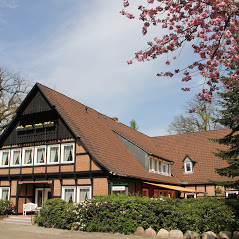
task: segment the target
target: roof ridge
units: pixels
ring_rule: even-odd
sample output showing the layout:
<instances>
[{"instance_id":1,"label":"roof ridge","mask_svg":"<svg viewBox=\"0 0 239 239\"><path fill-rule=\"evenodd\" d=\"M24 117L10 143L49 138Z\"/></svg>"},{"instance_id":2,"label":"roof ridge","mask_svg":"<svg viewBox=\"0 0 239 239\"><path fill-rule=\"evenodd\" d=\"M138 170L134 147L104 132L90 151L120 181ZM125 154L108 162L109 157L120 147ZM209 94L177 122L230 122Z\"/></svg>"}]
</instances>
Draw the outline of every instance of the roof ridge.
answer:
<instances>
[{"instance_id":1,"label":"roof ridge","mask_svg":"<svg viewBox=\"0 0 239 239\"><path fill-rule=\"evenodd\" d=\"M164 137L168 137L179 136L186 135L201 134L207 134L211 132L215 132L218 131L216 132L221 131L225 131L230 129L226 128L224 129L218 129L206 131L192 132L187 133L175 134L171 135L157 136L150 137L150 138L155 139Z\"/></svg>"}]
</instances>

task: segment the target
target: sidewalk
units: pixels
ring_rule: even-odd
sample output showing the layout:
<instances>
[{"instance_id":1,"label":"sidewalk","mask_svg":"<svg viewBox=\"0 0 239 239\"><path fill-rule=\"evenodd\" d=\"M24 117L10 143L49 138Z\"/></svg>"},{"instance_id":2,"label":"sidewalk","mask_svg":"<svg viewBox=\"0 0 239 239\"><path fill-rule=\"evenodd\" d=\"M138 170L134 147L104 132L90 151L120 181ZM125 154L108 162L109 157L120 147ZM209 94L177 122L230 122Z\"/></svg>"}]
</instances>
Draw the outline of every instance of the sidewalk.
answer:
<instances>
[{"instance_id":1,"label":"sidewalk","mask_svg":"<svg viewBox=\"0 0 239 239\"><path fill-rule=\"evenodd\" d=\"M93 233L75 231L71 231L51 228L45 228L34 226L16 224L8 223L4 223L0 221L0 239L142 239L145 237L140 237L131 235L127 235L104 233L99 233L91 232Z\"/></svg>"}]
</instances>

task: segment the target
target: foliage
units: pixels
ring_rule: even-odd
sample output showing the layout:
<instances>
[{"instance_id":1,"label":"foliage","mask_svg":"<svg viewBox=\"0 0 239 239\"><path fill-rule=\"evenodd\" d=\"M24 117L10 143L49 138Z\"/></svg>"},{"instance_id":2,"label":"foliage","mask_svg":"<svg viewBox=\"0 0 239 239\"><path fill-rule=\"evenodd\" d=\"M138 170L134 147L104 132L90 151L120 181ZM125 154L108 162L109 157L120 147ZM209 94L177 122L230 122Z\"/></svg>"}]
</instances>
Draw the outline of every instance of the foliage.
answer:
<instances>
[{"instance_id":1,"label":"foliage","mask_svg":"<svg viewBox=\"0 0 239 239\"><path fill-rule=\"evenodd\" d=\"M98 197L78 205L78 209L75 211L79 211L77 222L79 226L82 230L88 231L117 232L129 234L135 231L138 226L141 226L145 229L151 227L157 231L162 228L169 230L176 229L182 230L184 232L188 230L196 231L201 233L210 230L217 232L224 230L232 230L238 227L235 215L235 210L236 209L226 204L226 199L205 198L191 199L175 199L167 198L155 199L145 198L137 196L112 195L110 196Z\"/></svg>"},{"instance_id":2,"label":"foliage","mask_svg":"<svg viewBox=\"0 0 239 239\"><path fill-rule=\"evenodd\" d=\"M73 221L74 223L76 216L76 215L74 211L74 207L73 204L67 204L64 200L57 198L53 199L50 199L45 201L39 213L39 215L34 218L34 222L40 226L46 227L50 227L66 229L71 229Z\"/></svg>"},{"instance_id":3,"label":"foliage","mask_svg":"<svg viewBox=\"0 0 239 239\"><path fill-rule=\"evenodd\" d=\"M79 204L68 204L60 199L52 199L48 200L44 203L39 215L35 218L35 222L40 226L61 228L64 229L71 229L87 231L91 232L95 231L100 232L118 232L126 234L133 233L139 225L146 229L151 227L158 232L162 227L168 230L178 229L184 232L188 230L196 231L201 233L206 231L211 230L217 233L223 230L228 230L230 231L239 229L238 218L238 201L213 198L181 199L163 198L155 199L151 199L147 197L116 195L96 197Z\"/></svg>"},{"instance_id":4,"label":"foliage","mask_svg":"<svg viewBox=\"0 0 239 239\"><path fill-rule=\"evenodd\" d=\"M0 68L0 134L8 125L14 115L16 110L22 101L22 99L25 94L27 90L27 86L26 82L19 74L12 72L11 73L8 69L1 67Z\"/></svg>"},{"instance_id":5,"label":"foliage","mask_svg":"<svg viewBox=\"0 0 239 239\"><path fill-rule=\"evenodd\" d=\"M230 84L230 90L220 93L222 110L221 111L221 117L215 121L218 122L222 125L231 129L230 133L224 137L220 139L211 139L214 141L227 146L227 148L223 150L219 150L214 154L229 163L227 167L221 168L216 170L219 174L219 175L228 177L231 179L239 176L239 133L238 135L239 127L239 92L238 83L234 81L234 84L231 84L231 81L226 78L223 79L225 85ZM235 180L230 180L216 184L220 185L227 186L226 187L239 189L239 179Z\"/></svg>"},{"instance_id":6,"label":"foliage","mask_svg":"<svg viewBox=\"0 0 239 239\"><path fill-rule=\"evenodd\" d=\"M138 126L135 120L133 118L130 122L130 127L135 130L137 131L138 130Z\"/></svg>"},{"instance_id":7,"label":"foliage","mask_svg":"<svg viewBox=\"0 0 239 239\"><path fill-rule=\"evenodd\" d=\"M177 134L188 133L192 133L196 132L214 130L221 129L224 127L215 121L219 116L219 107L217 98L215 96L211 104L208 103L201 100L199 96L195 96L191 101L186 103L184 107L185 111L185 115L181 115L181 114L174 117L174 119L170 124L168 128L168 132L171 134L175 133ZM191 111L195 111L192 115Z\"/></svg>"},{"instance_id":8,"label":"foliage","mask_svg":"<svg viewBox=\"0 0 239 239\"><path fill-rule=\"evenodd\" d=\"M14 210L12 202L11 202L8 200L0 200L0 215L6 215L13 214L14 212Z\"/></svg>"},{"instance_id":9,"label":"foliage","mask_svg":"<svg viewBox=\"0 0 239 239\"><path fill-rule=\"evenodd\" d=\"M134 15L124 9L120 13L131 19L137 19L143 22L142 32L144 36L150 27L159 27L158 35L151 41L147 42L148 46L147 50L141 50L136 53L135 58L139 61L149 61L155 59L163 54L167 55L166 65L170 65L172 60L179 58L183 47L188 46L196 53L195 57L192 57L188 66L182 66L181 69L171 69L170 71L158 73L158 76L164 76L172 77L178 74L182 77L182 82L187 82L199 74L206 79L202 91L199 95L201 99L207 102L211 102L212 95L214 91L219 89L220 75L224 75L224 70L229 68L233 71L229 73L230 82L239 78L239 72L238 68L239 62L239 40L238 35L239 25L238 18L239 4L238 0L149 0L145 1L145 6L142 5L138 6L137 1L135 1L139 11L139 16ZM129 8L129 2L135 2L132 0L124 0L123 4L125 8ZM181 88L185 91L189 91L191 88ZM133 61L129 59L128 64L132 64Z\"/></svg>"}]
</instances>

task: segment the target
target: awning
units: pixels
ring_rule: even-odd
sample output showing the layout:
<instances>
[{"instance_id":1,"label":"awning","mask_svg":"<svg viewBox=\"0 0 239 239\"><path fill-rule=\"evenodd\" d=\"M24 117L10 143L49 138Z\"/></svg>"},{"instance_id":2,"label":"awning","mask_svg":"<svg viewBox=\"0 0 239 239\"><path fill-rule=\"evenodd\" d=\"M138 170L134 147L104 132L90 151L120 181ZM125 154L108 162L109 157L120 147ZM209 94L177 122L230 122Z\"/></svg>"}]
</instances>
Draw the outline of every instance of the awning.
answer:
<instances>
[{"instance_id":1,"label":"awning","mask_svg":"<svg viewBox=\"0 0 239 239\"><path fill-rule=\"evenodd\" d=\"M38 183L43 184L52 184L52 181L19 181L18 184L40 184Z\"/></svg>"},{"instance_id":2,"label":"awning","mask_svg":"<svg viewBox=\"0 0 239 239\"><path fill-rule=\"evenodd\" d=\"M182 192L195 193L204 193L206 192L202 192L195 190L191 189L178 186L169 185L161 184L156 184L147 182L143 182L146 184L160 187L174 190Z\"/></svg>"}]
</instances>

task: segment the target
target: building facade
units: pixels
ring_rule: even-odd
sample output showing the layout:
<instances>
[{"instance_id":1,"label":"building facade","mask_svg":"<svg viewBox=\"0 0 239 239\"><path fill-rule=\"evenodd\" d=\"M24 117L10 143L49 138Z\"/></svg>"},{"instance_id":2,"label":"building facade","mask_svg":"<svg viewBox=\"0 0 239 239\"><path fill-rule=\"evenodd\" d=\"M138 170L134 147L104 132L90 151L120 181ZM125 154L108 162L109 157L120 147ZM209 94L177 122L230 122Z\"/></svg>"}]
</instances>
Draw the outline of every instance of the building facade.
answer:
<instances>
[{"instance_id":1,"label":"building facade","mask_svg":"<svg viewBox=\"0 0 239 239\"><path fill-rule=\"evenodd\" d=\"M98 195L106 195L114 193L137 194L144 196L157 197L163 196L180 197L202 196L206 193L211 196L215 196L214 192L217 188L211 183L205 181L205 176L199 183L194 180L185 181L180 170L190 179L195 178L198 162L198 158L190 155L189 149L185 148L189 153L184 156L180 165L181 155L175 152L171 153L167 149L170 145L166 138L160 137L151 138L120 123L114 118L108 117L92 109L87 107L72 99L40 84L36 84L27 96L17 111L15 117L0 138L0 199L9 199L14 203L17 213L22 213L24 203L33 202L40 207L43 201L50 198L62 198L68 202L79 202ZM182 165L183 169L177 169Z\"/></svg>"}]
</instances>

